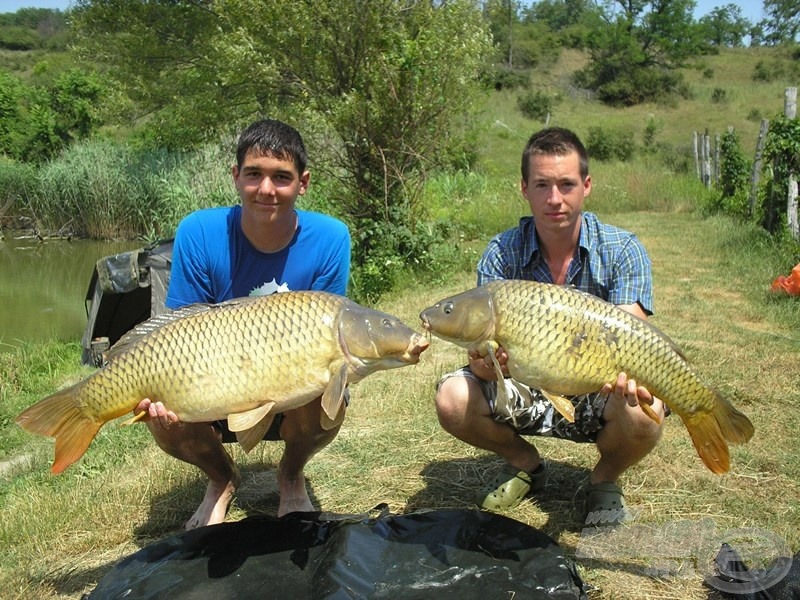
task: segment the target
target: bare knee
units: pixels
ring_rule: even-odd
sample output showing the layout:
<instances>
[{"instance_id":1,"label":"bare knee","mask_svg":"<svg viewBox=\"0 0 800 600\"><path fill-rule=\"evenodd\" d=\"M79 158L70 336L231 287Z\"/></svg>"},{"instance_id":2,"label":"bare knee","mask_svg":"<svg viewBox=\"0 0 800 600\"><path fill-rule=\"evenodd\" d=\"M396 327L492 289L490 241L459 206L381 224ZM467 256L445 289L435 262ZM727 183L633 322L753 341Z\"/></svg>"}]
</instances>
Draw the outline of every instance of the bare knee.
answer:
<instances>
[{"instance_id":1,"label":"bare knee","mask_svg":"<svg viewBox=\"0 0 800 600\"><path fill-rule=\"evenodd\" d=\"M189 462L195 462L191 459L199 450L208 452L208 448L218 448L223 451L221 436L211 423L178 423L167 429L155 422L148 421L147 425L157 444L164 452L176 458Z\"/></svg>"},{"instance_id":2,"label":"bare knee","mask_svg":"<svg viewBox=\"0 0 800 600\"><path fill-rule=\"evenodd\" d=\"M440 424L444 430L453 433L463 430L475 416L481 416L490 414L488 405L485 400L478 384L474 380L464 377L451 377L446 379L440 384L435 399L436 412Z\"/></svg>"},{"instance_id":3,"label":"bare knee","mask_svg":"<svg viewBox=\"0 0 800 600\"><path fill-rule=\"evenodd\" d=\"M660 438L663 431L664 415L664 405L659 399L655 399L652 408L654 413L659 416L661 422L656 422L639 406L631 406L621 400L612 400L608 403L603 415L606 424L604 428L624 432L624 437L632 442L646 444L655 444Z\"/></svg>"}]
</instances>

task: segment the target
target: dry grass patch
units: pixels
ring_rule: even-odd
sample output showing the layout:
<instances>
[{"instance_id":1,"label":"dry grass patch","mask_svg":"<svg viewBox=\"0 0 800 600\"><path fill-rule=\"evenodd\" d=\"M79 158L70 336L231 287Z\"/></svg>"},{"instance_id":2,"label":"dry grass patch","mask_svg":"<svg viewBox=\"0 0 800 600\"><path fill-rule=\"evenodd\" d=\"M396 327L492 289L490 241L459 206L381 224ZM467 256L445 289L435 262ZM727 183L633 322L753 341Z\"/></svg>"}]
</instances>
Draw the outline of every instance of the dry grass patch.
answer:
<instances>
[{"instance_id":1,"label":"dry grass patch","mask_svg":"<svg viewBox=\"0 0 800 600\"><path fill-rule=\"evenodd\" d=\"M636 523L611 537L592 536L581 527L583 490L597 455L593 446L539 438L535 441L550 467L545 493L504 514L548 533L574 558L585 581L594 588L591 599L706 599L709 593L702 582L722 541L737 542L736 532L742 528L771 533L793 553L800 550L800 464L795 449L800 420L800 393L797 388L796 366L800 360L800 344L784 325L787 306L766 300L758 288L768 286L771 275L745 264L733 269L720 262L720 241L726 239L725 223L682 214L615 214L612 220L637 232L652 254L656 283L656 314L652 320L682 346L699 372L753 419L757 433L749 444L732 448L732 472L716 477L702 465L679 418L670 416L662 441L647 458L624 474L621 481L630 505L639 511ZM202 498L205 482L197 471L164 455L141 427L120 428L110 423L80 462L56 478L47 473L52 456L52 443L32 439L31 465L0 480L0 539L5 551L0 564L0 598L73 599L90 590L122 557L179 531ZM500 459L455 440L439 427L433 406L434 386L441 374L464 363L464 351L435 338L417 366L377 373L352 387L347 418L338 437L312 460L306 473L313 501L323 510L343 514L367 514L382 503L396 514L422 509L471 508L474 490L493 475ZM261 514L274 515L278 504L275 468L282 452L281 443L262 443L247 456L236 446L229 447L242 469L243 483L227 516L230 521ZM379 306L419 329L418 312L437 300L474 285L474 273L462 273L445 285L415 285Z\"/></svg>"}]
</instances>

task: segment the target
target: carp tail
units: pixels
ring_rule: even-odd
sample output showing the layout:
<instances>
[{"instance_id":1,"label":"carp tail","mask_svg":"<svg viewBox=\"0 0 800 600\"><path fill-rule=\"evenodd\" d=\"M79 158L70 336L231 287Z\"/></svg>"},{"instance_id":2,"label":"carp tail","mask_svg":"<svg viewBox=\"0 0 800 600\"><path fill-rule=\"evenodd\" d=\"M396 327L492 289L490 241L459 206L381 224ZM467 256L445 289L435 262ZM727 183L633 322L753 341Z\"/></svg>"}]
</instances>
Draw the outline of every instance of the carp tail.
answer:
<instances>
[{"instance_id":1,"label":"carp tail","mask_svg":"<svg viewBox=\"0 0 800 600\"><path fill-rule=\"evenodd\" d=\"M707 467L716 474L722 474L728 471L730 466L730 460L729 449L722 432L720 425L715 417L714 413L706 412L700 412L684 417L683 420L698 454Z\"/></svg>"},{"instance_id":2,"label":"carp tail","mask_svg":"<svg viewBox=\"0 0 800 600\"><path fill-rule=\"evenodd\" d=\"M55 458L50 471L55 474L59 474L81 457L86 451L103 424L88 417L79 410L76 395L81 384L80 383L59 391L33 405L21 413L16 419L16 423L28 432L55 438Z\"/></svg>"},{"instance_id":3,"label":"carp tail","mask_svg":"<svg viewBox=\"0 0 800 600\"><path fill-rule=\"evenodd\" d=\"M739 411L727 400L723 397L717 394L718 401L715 407L714 413L717 420L720 425L723 435L728 442L735 444L742 444L748 442L752 437L754 433L754 426L747 416Z\"/></svg>"},{"instance_id":4,"label":"carp tail","mask_svg":"<svg viewBox=\"0 0 800 600\"><path fill-rule=\"evenodd\" d=\"M709 390L714 394L715 400L711 411L698 412L691 415L684 415L683 419L696 449L704 464L713 472L719 474L727 472L730 466L730 459L728 443L738 444L748 442L754 432L753 426L747 416L737 410L730 402L713 390Z\"/></svg>"}]
</instances>

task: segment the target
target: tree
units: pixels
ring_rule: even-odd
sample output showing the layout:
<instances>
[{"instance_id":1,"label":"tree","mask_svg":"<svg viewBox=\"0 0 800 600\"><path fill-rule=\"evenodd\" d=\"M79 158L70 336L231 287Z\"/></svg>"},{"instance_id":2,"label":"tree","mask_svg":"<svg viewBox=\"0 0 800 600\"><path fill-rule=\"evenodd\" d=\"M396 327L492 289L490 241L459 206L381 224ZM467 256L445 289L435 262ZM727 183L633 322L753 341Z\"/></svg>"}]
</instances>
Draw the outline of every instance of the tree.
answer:
<instances>
[{"instance_id":1,"label":"tree","mask_svg":"<svg viewBox=\"0 0 800 600\"><path fill-rule=\"evenodd\" d=\"M767 15L766 19L761 22L764 32L764 42L769 45L777 45L787 43L795 43L799 40L800 30L800 0L764 0L764 11Z\"/></svg>"},{"instance_id":2,"label":"tree","mask_svg":"<svg viewBox=\"0 0 800 600\"><path fill-rule=\"evenodd\" d=\"M523 23L545 25L553 32L558 34L557 39L561 46L578 48L586 46L589 32L605 26L603 19L603 13L592 0L543 0L533 3L523 11Z\"/></svg>"},{"instance_id":3,"label":"tree","mask_svg":"<svg viewBox=\"0 0 800 600\"><path fill-rule=\"evenodd\" d=\"M414 229L418 215L416 203L426 172L470 152L466 142L475 96L480 90L477 77L491 46L480 12L472 0L438 2L411 0L152 0L146 3L123 0L77 0L72 15L81 50L108 65L108 74L123 86L140 107L139 118L147 117L152 140L165 147L184 148L206 141L259 115L272 114L298 126L312 146L316 172L326 173L335 184L325 188L332 204L354 229L356 266L380 252L405 259L419 249L407 247L414 239L398 228Z\"/></svg>"},{"instance_id":4,"label":"tree","mask_svg":"<svg viewBox=\"0 0 800 600\"><path fill-rule=\"evenodd\" d=\"M23 86L18 79L6 72L0 70L0 155L16 156L17 150L15 140L19 129L20 111L24 95Z\"/></svg>"},{"instance_id":5,"label":"tree","mask_svg":"<svg viewBox=\"0 0 800 600\"><path fill-rule=\"evenodd\" d=\"M604 15L607 25L592 32L589 45L590 63L576 76L578 83L597 91L601 100L613 105L631 105L682 93L682 80L676 70L687 65L691 59L705 52L707 48L700 35L700 29L692 17L694 0L617 0L606 4Z\"/></svg>"},{"instance_id":6,"label":"tree","mask_svg":"<svg viewBox=\"0 0 800 600\"><path fill-rule=\"evenodd\" d=\"M716 7L707 15L701 18L699 22L702 28L704 39L716 47L742 47L744 43L744 38L750 34L753 26L751 22L742 16L741 8L733 4L728 4L722 7Z\"/></svg>"},{"instance_id":7,"label":"tree","mask_svg":"<svg viewBox=\"0 0 800 600\"><path fill-rule=\"evenodd\" d=\"M50 106L56 115L56 131L61 139L65 142L86 138L101 124L101 119L97 108L104 93L104 86L97 76L83 71L77 68L73 68L61 74L55 82L53 88L50 92Z\"/></svg>"}]
</instances>

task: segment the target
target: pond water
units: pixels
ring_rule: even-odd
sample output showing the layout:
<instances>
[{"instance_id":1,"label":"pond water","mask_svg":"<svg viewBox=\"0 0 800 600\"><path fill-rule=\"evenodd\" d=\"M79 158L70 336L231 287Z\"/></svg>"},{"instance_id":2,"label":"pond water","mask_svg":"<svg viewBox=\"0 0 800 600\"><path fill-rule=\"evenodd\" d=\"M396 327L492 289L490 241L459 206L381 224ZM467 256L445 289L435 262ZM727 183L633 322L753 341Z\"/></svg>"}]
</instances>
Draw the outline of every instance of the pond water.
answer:
<instances>
[{"instance_id":1,"label":"pond water","mask_svg":"<svg viewBox=\"0 0 800 600\"><path fill-rule=\"evenodd\" d=\"M140 241L115 242L48 240L42 242L18 232L4 231L0 247L0 352L9 350L25 341L39 341L49 339L80 339L86 324L85 298L96 261L102 257L138 248L145 245Z\"/></svg>"}]
</instances>

